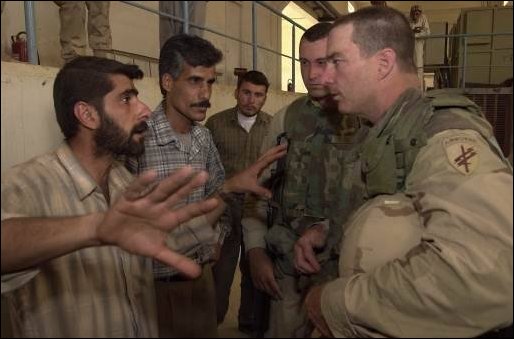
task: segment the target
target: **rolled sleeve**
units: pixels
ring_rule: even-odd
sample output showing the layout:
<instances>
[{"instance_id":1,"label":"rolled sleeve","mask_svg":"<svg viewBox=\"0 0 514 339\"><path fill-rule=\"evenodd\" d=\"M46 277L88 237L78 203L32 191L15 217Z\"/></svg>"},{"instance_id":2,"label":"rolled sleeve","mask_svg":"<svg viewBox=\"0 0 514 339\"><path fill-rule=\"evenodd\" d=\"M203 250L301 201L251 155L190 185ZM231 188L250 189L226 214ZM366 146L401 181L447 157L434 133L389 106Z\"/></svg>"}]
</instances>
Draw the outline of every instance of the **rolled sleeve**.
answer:
<instances>
[{"instance_id":1,"label":"rolled sleeve","mask_svg":"<svg viewBox=\"0 0 514 339\"><path fill-rule=\"evenodd\" d=\"M1 294L10 292L19 288L34 278L41 271L37 268L32 268L34 269L30 269L18 272L2 274L1 279ZM7 219L16 218L27 217L27 215L18 213L8 212L2 207L1 212L1 218L2 222Z\"/></svg>"},{"instance_id":2,"label":"rolled sleeve","mask_svg":"<svg viewBox=\"0 0 514 339\"><path fill-rule=\"evenodd\" d=\"M242 222L243 230L243 239L245 246L246 251L256 247L261 248L266 248L265 238L267 231L267 226L259 220L255 218L243 218Z\"/></svg>"},{"instance_id":3,"label":"rolled sleeve","mask_svg":"<svg viewBox=\"0 0 514 339\"><path fill-rule=\"evenodd\" d=\"M6 274L2 274L1 279L1 294L10 292L19 288L34 278L41 271L38 269L25 270L25 271Z\"/></svg>"}]
</instances>

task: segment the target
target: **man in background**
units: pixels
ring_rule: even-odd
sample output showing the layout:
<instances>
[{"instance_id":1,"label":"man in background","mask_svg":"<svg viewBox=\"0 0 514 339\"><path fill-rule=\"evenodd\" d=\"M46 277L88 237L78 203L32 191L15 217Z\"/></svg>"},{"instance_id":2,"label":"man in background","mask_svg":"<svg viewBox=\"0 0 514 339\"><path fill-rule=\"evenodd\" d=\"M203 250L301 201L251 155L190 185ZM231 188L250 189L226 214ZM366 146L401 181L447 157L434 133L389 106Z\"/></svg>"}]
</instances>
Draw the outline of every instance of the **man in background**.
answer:
<instances>
[{"instance_id":1,"label":"man in background","mask_svg":"<svg viewBox=\"0 0 514 339\"><path fill-rule=\"evenodd\" d=\"M229 177L250 165L259 157L262 141L267 131L271 118L269 114L261 110L266 101L269 83L265 75L258 71L249 71L240 77L234 95L237 101L236 106L211 116L205 125L211 132L214 142L219 153L227 176ZM255 331L254 321L255 317L253 301L255 292L249 270L249 266L242 239L242 229L241 222L243 210L244 197L230 205L230 234L224 241L218 260L213 267L213 271L216 287L217 320L218 324L222 323L228 309L230 292L238 259L241 273L241 297L238 318L238 325L240 331L250 335Z\"/></svg>"},{"instance_id":2,"label":"man in background","mask_svg":"<svg viewBox=\"0 0 514 339\"><path fill-rule=\"evenodd\" d=\"M430 35L430 30L428 20L422 12L420 5L413 5L410 10L409 21L410 27L414 34L415 38L414 61L417 69L418 77L420 81L420 87L423 92L425 90L424 79L424 55L425 39L420 38Z\"/></svg>"}]
</instances>

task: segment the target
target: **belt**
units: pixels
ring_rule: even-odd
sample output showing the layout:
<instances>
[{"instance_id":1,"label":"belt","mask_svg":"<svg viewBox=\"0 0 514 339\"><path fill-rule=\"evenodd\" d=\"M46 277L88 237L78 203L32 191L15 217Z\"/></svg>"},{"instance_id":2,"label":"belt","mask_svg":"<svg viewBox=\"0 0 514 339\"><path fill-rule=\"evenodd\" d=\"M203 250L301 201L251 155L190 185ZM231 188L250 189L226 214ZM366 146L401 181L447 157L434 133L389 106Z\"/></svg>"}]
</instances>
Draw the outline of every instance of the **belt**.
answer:
<instances>
[{"instance_id":1,"label":"belt","mask_svg":"<svg viewBox=\"0 0 514 339\"><path fill-rule=\"evenodd\" d=\"M192 279L189 279L180 275L172 275L174 276L170 276L156 277L154 279L155 281L164 282L177 282L188 281Z\"/></svg>"}]
</instances>

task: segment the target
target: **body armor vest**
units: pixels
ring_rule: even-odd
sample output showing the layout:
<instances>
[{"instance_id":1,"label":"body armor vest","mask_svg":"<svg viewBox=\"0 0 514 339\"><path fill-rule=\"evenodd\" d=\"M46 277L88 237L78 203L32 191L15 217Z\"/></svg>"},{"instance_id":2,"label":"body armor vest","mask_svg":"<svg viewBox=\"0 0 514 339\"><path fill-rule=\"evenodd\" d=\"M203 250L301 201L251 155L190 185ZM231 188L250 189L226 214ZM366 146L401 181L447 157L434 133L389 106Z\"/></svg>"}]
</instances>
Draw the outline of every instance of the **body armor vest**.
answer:
<instances>
[{"instance_id":1,"label":"body armor vest","mask_svg":"<svg viewBox=\"0 0 514 339\"><path fill-rule=\"evenodd\" d=\"M409 102L407 107L400 109L391 116L385 128L380 131L379 135L370 135L362 147L362 176L366 189L366 198L369 199L380 194L392 194L405 191L405 181L413 165L419 150L426 145L428 139L437 133L449 129L469 129L474 130L481 134L491 145L496 150L495 143L491 127L483 117L479 107L464 96L448 94L441 90L428 92L426 96Z\"/></svg>"},{"instance_id":2,"label":"body armor vest","mask_svg":"<svg viewBox=\"0 0 514 339\"><path fill-rule=\"evenodd\" d=\"M342 115L336 112L328 113L312 105L306 96L295 101L288 107L284 120L284 124L288 142L288 150L283 177L273 193L273 197L278 197L274 203L277 210L276 217L266 237L268 248L275 257L275 261L284 274L295 275L293 264L293 248L296 241L308 226L326 219L330 220L329 236L330 242L317 256L321 265L333 258L333 268L329 271L337 275L337 254L333 252L338 246L342 234L341 228L332 226L341 224L332 220L342 215L340 206L346 202L341 199L344 188L341 182L345 172L344 167L348 160L348 155L355 144L356 134L359 130L359 120L354 116Z\"/></svg>"},{"instance_id":3,"label":"body armor vest","mask_svg":"<svg viewBox=\"0 0 514 339\"><path fill-rule=\"evenodd\" d=\"M351 213L361 206L364 201L381 194L392 194L405 191L405 183L419 151L433 134L449 129L471 129L478 132L497 150L491 127L483 117L478 106L463 96L447 94L442 91L430 91L425 98L413 89L404 94L404 100L398 100L398 107L392 109L384 128L377 131L372 130L362 143L366 129L357 127L335 128L343 123L343 115L319 115L305 109L306 97L292 103L286 112L285 123L289 141L285 179L280 187L281 198L277 205L283 206L266 237L268 248L275 256L276 262L283 274L295 275L293 247L301 232L308 226L322 219L330 219L330 226L326 247L316 255L320 264L328 264L324 272L319 274L319 282L337 274L337 261L343 225Z\"/></svg>"},{"instance_id":4,"label":"body armor vest","mask_svg":"<svg viewBox=\"0 0 514 339\"><path fill-rule=\"evenodd\" d=\"M340 179L346 154L351 150L358 127L357 118L342 115L337 113L327 113L323 111L314 112L312 107L307 111L305 100L299 100L290 105L285 117L285 127L289 142L286 169L287 169L284 184L282 190L282 201L283 215L286 219L281 222L290 223L292 219L307 217L318 219L326 219L332 212L333 204L337 201L339 190L338 179Z\"/></svg>"}]
</instances>

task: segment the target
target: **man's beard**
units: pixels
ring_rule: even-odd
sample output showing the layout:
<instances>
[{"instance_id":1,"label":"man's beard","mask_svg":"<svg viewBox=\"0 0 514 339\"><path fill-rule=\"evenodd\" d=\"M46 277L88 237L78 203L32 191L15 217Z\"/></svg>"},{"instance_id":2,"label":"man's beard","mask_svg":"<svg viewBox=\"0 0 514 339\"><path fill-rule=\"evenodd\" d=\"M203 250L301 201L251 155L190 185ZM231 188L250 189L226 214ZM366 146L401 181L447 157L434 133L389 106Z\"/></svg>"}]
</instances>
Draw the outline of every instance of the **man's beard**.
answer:
<instances>
[{"instance_id":1,"label":"man's beard","mask_svg":"<svg viewBox=\"0 0 514 339\"><path fill-rule=\"evenodd\" d=\"M103 109L98 111L101 118L101 127L95 132L94 139L96 147L95 152L97 156L111 154L115 157L124 156L132 157L141 155L144 151L144 142L142 138L139 142L134 141L133 138L134 134L144 132L148 127L146 122L141 122L132 129L129 135L126 134L120 126L105 113Z\"/></svg>"}]
</instances>

